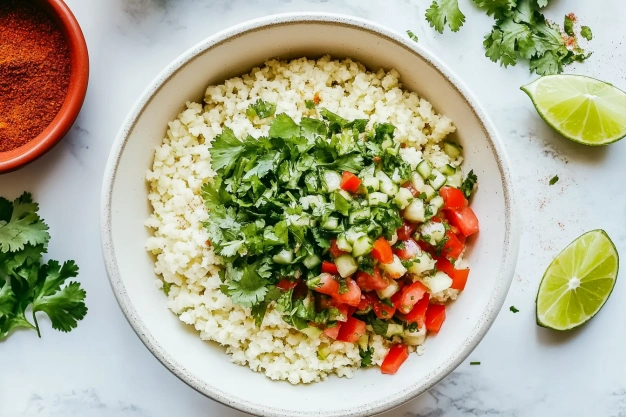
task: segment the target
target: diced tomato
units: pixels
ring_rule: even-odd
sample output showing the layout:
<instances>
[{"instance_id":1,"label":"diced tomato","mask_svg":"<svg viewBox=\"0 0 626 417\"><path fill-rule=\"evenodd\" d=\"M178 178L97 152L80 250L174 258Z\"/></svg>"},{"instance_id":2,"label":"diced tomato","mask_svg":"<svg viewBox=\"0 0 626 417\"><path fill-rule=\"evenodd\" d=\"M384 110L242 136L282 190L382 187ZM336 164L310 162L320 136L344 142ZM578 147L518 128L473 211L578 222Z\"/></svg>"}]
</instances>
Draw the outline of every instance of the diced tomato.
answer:
<instances>
[{"instance_id":1,"label":"diced tomato","mask_svg":"<svg viewBox=\"0 0 626 417\"><path fill-rule=\"evenodd\" d=\"M405 219L402 227L398 228L396 232L399 240L406 240L411 239L417 228L417 223L407 222Z\"/></svg>"},{"instance_id":2,"label":"diced tomato","mask_svg":"<svg viewBox=\"0 0 626 417\"><path fill-rule=\"evenodd\" d=\"M336 265L333 262L323 261L321 267L321 271L324 273L329 273L334 275L338 275L338 270Z\"/></svg>"},{"instance_id":3,"label":"diced tomato","mask_svg":"<svg viewBox=\"0 0 626 417\"><path fill-rule=\"evenodd\" d=\"M414 305L424 297L428 290L429 289L420 282L416 282L403 288L401 292L400 291L401 295L398 301L395 305L401 313L406 314L412 311Z\"/></svg>"},{"instance_id":4,"label":"diced tomato","mask_svg":"<svg viewBox=\"0 0 626 417\"><path fill-rule=\"evenodd\" d=\"M421 250L416 241L411 238L401 242L405 245L403 249L399 249L395 248L394 253L402 260L408 260L413 258L421 252Z\"/></svg>"},{"instance_id":5,"label":"diced tomato","mask_svg":"<svg viewBox=\"0 0 626 417\"><path fill-rule=\"evenodd\" d=\"M391 247L387 241L384 237L380 237L374 242L373 249L371 253L373 258L384 264L388 264L393 262L393 253Z\"/></svg>"},{"instance_id":6,"label":"diced tomato","mask_svg":"<svg viewBox=\"0 0 626 417\"><path fill-rule=\"evenodd\" d=\"M410 312L406 314L405 319L408 323L417 323L418 328L422 328L425 324L425 319L427 308L428 310L430 295L427 293L418 301Z\"/></svg>"},{"instance_id":7,"label":"diced tomato","mask_svg":"<svg viewBox=\"0 0 626 417\"><path fill-rule=\"evenodd\" d=\"M442 257L437 259L436 268L440 271L446 273L453 281L451 288L453 289L462 290L464 289L471 269L455 269L451 262L446 259Z\"/></svg>"},{"instance_id":8,"label":"diced tomato","mask_svg":"<svg viewBox=\"0 0 626 417\"><path fill-rule=\"evenodd\" d=\"M294 288L298 285L299 280L293 281L291 281L287 279L281 279L276 285L280 290L284 291L288 291Z\"/></svg>"},{"instance_id":9,"label":"diced tomato","mask_svg":"<svg viewBox=\"0 0 626 417\"><path fill-rule=\"evenodd\" d=\"M447 239L442 249L442 254L446 256L457 260L465 248L465 244L459 240L457 236L449 229L446 233Z\"/></svg>"},{"instance_id":10,"label":"diced tomato","mask_svg":"<svg viewBox=\"0 0 626 417\"><path fill-rule=\"evenodd\" d=\"M394 344L390 349L386 356L381 365L381 372L384 374L395 374L403 363L405 362L409 355L408 347L403 344Z\"/></svg>"},{"instance_id":11,"label":"diced tomato","mask_svg":"<svg viewBox=\"0 0 626 417\"><path fill-rule=\"evenodd\" d=\"M309 289L307 285L304 281L305 280L298 279L297 281L297 285L293 289L293 293L292 295L294 300L303 299L308 295Z\"/></svg>"},{"instance_id":12,"label":"diced tomato","mask_svg":"<svg viewBox=\"0 0 626 417\"><path fill-rule=\"evenodd\" d=\"M365 333L366 329L366 323L360 320L353 317L350 317L347 322L343 323L340 328L337 336L336 340L345 342L356 343L361 336Z\"/></svg>"},{"instance_id":13,"label":"diced tomato","mask_svg":"<svg viewBox=\"0 0 626 417\"><path fill-rule=\"evenodd\" d=\"M384 277L382 276L378 267L373 267L373 275L368 274L362 271L358 271L356 275L356 282L359 287L364 291L372 291L385 289L389 285L389 281Z\"/></svg>"},{"instance_id":14,"label":"diced tomato","mask_svg":"<svg viewBox=\"0 0 626 417\"><path fill-rule=\"evenodd\" d=\"M452 225L450 225L450 231L455 234L457 238L461 243L465 244L466 240L466 236L464 236L458 228Z\"/></svg>"},{"instance_id":15,"label":"diced tomato","mask_svg":"<svg viewBox=\"0 0 626 417\"><path fill-rule=\"evenodd\" d=\"M444 200L444 209L456 210L467 206L468 202L463 193L460 189L448 186L444 186L439 190L439 194Z\"/></svg>"},{"instance_id":16,"label":"diced tomato","mask_svg":"<svg viewBox=\"0 0 626 417\"><path fill-rule=\"evenodd\" d=\"M425 321L425 325L427 330L436 334L440 329L446 317L445 310L445 305L437 304L430 304L426 312Z\"/></svg>"},{"instance_id":17,"label":"diced tomato","mask_svg":"<svg viewBox=\"0 0 626 417\"><path fill-rule=\"evenodd\" d=\"M342 294L339 293L338 289L336 293L332 294L333 298L338 302L347 304L351 306L358 306L360 302L361 298L361 290L355 281L348 277L345 280L348 291Z\"/></svg>"},{"instance_id":18,"label":"diced tomato","mask_svg":"<svg viewBox=\"0 0 626 417\"><path fill-rule=\"evenodd\" d=\"M376 316L381 319L391 319L396 311L396 307L389 305L377 299L376 302L372 304L372 307Z\"/></svg>"},{"instance_id":19,"label":"diced tomato","mask_svg":"<svg viewBox=\"0 0 626 417\"><path fill-rule=\"evenodd\" d=\"M317 281L319 277L319 283L313 287L314 290L320 293L329 295L333 296L338 294L339 286L339 282L330 274L326 273L322 273L317 277L313 279Z\"/></svg>"},{"instance_id":20,"label":"diced tomato","mask_svg":"<svg viewBox=\"0 0 626 417\"><path fill-rule=\"evenodd\" d=\"M457 210L445 210L448 219L451 224L459 229L464 236L469 236L479 231L479 222L473 210L469 207L464 207Z\"/></svg>"},{"instance_id":21,"label":"diced tomato","mask_svg":"<svg viewBox=\"0 0 626 417\"><path fill-rule=\"evenodd\" d=\"M330 253L331 257L336 258L340 256L349 253L339 249L338 247L335 239L334 239L330 241Z\"/></svg>"},{"instance_id":22,"label":"diced tomato","mask_svg":"<svg viewBox=\"0 0 626 417\"><path fill-rule=\"evenodd\" d=\"M414 198L417 198L419 196L420 192L416 189L415 189L411 183L412 182L408 182L401 186L404 188L408 189L412 194Z\"/></svg>"},{"instance_id":23,"label":"diced tomato","mask_svg":"<svg viewBox=\"0 0 626 417\"><path fill-rule=\"evenodd\" d=\"M357 308L358 310L363 311L367 310L371 305L371 303L370 299L367 295L367 294L362 293L361 298L361 300Z\"/></svg>"},{"instance_id":24,"label":"diced tomato","mask_svg":"<svg viewBox=\"0 0 626 417\"><path fill-rule=\"evenodd\" d=\"M342 323L338 322L335 326L331 327L327 327L323 332L328 337L333 339L337 339Z\"/></svg>"},{"instance_id":25,"label":"diced tomato","mask_svg":"<svg viewBox=\"0 0 626 417\"><path fill-rule=\"evenodd\" d=\"M344 171L342 177L341 184L341 188L346 191L353 193L357 191L362 181L356 176L348 171Z\"/></svg>"}]
</instances>

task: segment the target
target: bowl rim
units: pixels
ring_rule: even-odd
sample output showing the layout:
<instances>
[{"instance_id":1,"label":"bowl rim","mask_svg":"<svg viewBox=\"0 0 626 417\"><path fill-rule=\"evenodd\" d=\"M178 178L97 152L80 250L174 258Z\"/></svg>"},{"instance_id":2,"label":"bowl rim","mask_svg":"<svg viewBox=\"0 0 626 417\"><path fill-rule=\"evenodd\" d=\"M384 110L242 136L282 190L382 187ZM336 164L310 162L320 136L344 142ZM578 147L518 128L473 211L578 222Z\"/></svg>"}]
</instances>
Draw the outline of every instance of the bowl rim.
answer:
<instances>
[{"instance_id":1,"label":"bowl rim","mask_svg":"<svg viewBox=\"0 0 626 417\"><path fill-rule=\"evenodd\" d=\"M513 276L517 259L520 237L520 228L509 162L503 145L491 121L477 100L451 69L423 47L395 31L372 21L347 15L319 12L293 12L266 16L241 23L221 31L201 41L183 53L160 72L144 91L130 111L122 125L112 147L105 171L102 188L100 220L102 247L107 273L115 296L130 325L144 344L158 360L181 380L200 393L222 404L246 413L261 416L297 416L358 417L379 414L397 407L425 392L440 382L464 361L483 338L495 320L506 298ZM505 239L503 243L504 250L499 271L501 278L492 293L486 310L476 326L476 333L463 345L463 349L441 366L427 382L420 381L392 397L373 403L367 403L357 409L344 409L325 412L299 412L262 405L232 395L202 381L189 372L156 342L133 307L119 272L115 257L111 226L111 203L113 186L119 161L134 125L156 92L182 67L203 53L237 36L271 27L307 23L306 22L345 26L355 29L369 32L386 39L421 57L459 92L479 121L492 148L501 176L505 205Z\"/></svg>"},{"instance_id":2,"label":"bowl rim","mask_svg":"<svg viewBox=\"0 0 626 417\"><path fill-rule=\"evenodd\" d=\"M7 152L0 152L0 174L8 173L24 166L42 156L55 146L68 132L76 119L81 109L86 95L89 75L89 60L88 51L85 39L79 24L69 7L61 0L38 0L33 2L48 13L58 25L67 42L70 56L70 79L64 102L56 115L47 127L37 136L22 146Z\"/></svg>"}]
</instances>

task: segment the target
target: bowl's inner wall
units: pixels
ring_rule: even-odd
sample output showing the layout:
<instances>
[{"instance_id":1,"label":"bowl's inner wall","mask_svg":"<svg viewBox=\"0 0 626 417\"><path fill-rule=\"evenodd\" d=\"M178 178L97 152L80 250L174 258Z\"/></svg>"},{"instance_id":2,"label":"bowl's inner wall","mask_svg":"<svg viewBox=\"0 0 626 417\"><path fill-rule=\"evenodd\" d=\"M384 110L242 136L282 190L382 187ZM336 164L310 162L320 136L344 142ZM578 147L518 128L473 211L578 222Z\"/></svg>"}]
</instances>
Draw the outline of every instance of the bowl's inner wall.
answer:
<instances>
[{"instance_id":1,"label":"bowl's inner wall","mask_svg":"<svg viewBox=\"0 0 626 417\"><path fill-rule=\"evenodd\" d=\"M139 331L157 353L163 352L163 362L180 369L179 374L205 393L219 396L222 402L255 403L285 409L275 415L300 415L304 412L343 410L356 413L426 388L449 371L454 361L468 354L479 326L483 325L495 308L499 308L498 299L504 280L500 277L504 253L506 208L501 171L496 157L480 121L464 98L442 74L416 53L392 40L359 28L320 22L301 22L279 25L246 33L208 49L184 65L166 80L144 107L131 130L121 157L114 182L111 202L112 236L120 279L125 291L120 298L130 319L138 321ZM292 386L287 383L271 382L262 375L231 363L221 347L201 341L194 330L181 322L167 309L165 296L154 285L153 261L144 249L144 243L150 232L142 225L152 211L147 199L146 171L152 164L154 147L162 142L168 121L173 120L184 107L185 101L200 101L207 86L244 73L270 58L317 57L325 54L352 58L375 70L381 67L397 69L401 74L404 87L419 94L431 102L436 110L452 118L458 128L457 138L465 148L465 172L474 169L481 184L472 203L481 223L480 235L472 239L468 255L472 270L466 290L449 308L446 321L440 334L427 340L424 356L412 355L396 376L384 376L376 369L358 372L352 380L332 378L323 383L309 386Z\"/></svg>"}]
</instances>

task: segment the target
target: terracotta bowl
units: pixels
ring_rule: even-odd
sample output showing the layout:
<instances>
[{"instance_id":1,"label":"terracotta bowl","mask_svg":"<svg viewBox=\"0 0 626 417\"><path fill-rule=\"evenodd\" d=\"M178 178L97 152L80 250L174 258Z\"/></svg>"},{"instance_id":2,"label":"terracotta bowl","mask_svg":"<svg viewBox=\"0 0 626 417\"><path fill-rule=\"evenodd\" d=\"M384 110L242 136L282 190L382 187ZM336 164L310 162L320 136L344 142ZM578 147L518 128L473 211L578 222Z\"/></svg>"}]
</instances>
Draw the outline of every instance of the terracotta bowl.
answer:
<instances>
[{"instance_id":1,"label":"terracotta bowl","mask_svg":"<svg viewBox=\"0 0 626 417\"><path fill-rule=\"evenodd\" d=\"M47 152L62 139L69 130L80 112L86 93L89 74L89 63L87 46L79 24L67 5L61 0L30 0L46 11L58 25L68 42L71 63L70 76L70 81L64 103L56 116L48 126L35 138L23 146L8 152L0 152L0 174L15 170L35 160Z\"/></svg>"}]
</instances>

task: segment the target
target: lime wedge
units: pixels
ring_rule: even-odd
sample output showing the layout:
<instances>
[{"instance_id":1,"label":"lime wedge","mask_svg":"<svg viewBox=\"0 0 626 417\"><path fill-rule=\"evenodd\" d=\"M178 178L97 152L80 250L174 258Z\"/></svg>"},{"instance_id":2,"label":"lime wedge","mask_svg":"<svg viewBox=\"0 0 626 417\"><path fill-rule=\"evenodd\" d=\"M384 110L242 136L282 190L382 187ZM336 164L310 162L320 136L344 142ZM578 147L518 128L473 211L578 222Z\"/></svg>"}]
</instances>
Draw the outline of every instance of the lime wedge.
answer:
<instances>
[{"instance_id":1,"label":"lime wedge","mask_svg":"<svg viewBox=\"0 0 626 417\"><path fill-rule=\"evenodd\" d=\"M566 138L586 145L597 146L610 144L626 136L626 93L607 83L589 77L573 75L553 75L540 78L532 83L520 88L528 94L541 117L551 126Z\"/></svg>"},{"instance_id":2,"label":"lime wedge","mask_svg":"<svg viewBox=\"0 0 626 417\"><path fill-rule=\"evenodd\" d=\"M610 296L617 278L619 258L615 246L603 230L593 230L580 236L569 245L555 258L546 271L540 284L536 302L536 316L538 325L556 330L568 330L583 324L595 316Z\"/></svg>"}]
</instances>

